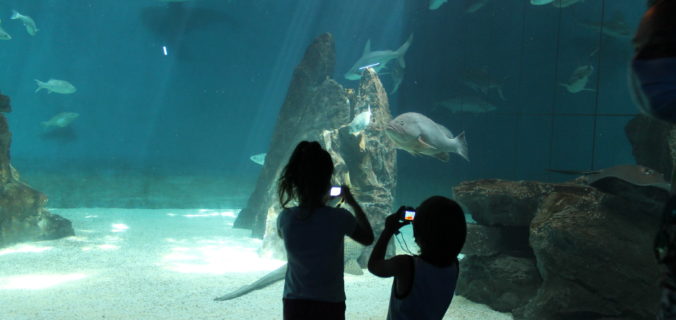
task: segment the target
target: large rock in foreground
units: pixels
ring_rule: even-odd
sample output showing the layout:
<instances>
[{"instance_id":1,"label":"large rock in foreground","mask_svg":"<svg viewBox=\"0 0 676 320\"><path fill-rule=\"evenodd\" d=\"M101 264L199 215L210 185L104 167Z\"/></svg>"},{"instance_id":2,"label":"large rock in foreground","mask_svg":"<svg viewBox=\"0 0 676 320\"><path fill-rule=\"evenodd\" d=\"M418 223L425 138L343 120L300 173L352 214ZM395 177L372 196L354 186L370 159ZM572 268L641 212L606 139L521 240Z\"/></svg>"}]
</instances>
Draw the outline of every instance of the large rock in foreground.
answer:
<instances>
[{"instance_id":1,"label":"large rock in foreground","mask_svg":"<svg viewBox=\"0 0 676 320\"><path fill-rule=\"evenodd\" d=\"M495 310L503 312L510 312L516 307L525 305L529 301L540 286L542 281L538 273L534 259L510 256L501 254L489 257L477 256L469 256L461 261L461 278L472 279L468 281L459 281L457 290L458 294L477 302L487 304Z\"/></svg>"},{"instance_id":2,"label":"large rock in foreground","mask_svg":"<svg viewBox=\"0 0 676 320\"><path fill-rule=\"evenodd\" d=\"M71 222L57 215L50 213L43 207L47 200L45 195L31 188L27 185L19 181L19 173L10 165L10 154L11 134L4 114L0 113L0 247L26 241L56 239L74 234ZM9 100L6 96L0 95L0 112L11 112Z\"/></svg>"},{"instance_id":3,"label":"large rock in foreground","mask_svg":"<svg viewBox=\"0 0 676 320\"><path fill-rule=\"evenodd\" d=\"M462 263L462 272L456 293L474 301L486 304L497 310L513 312L515 319L571 319L654 319L659 296L658 283L658 267L651 250L653 238L660 221L660 208L654 205L656 194L616 192L616 189L599 188L579 183L562 183L556 184L525 181L479 180L460 183L454 190L455 198L466 207L479 224L468 227L468 237L463 253L467 255Z\"/></svg>"},{"instance_id":4,"label":"large rock in foreground","mask_svg":"<svg viewBox=\"0 0 676 320\"><path fill-rule=\"evenodd\" d=\"M562 192L553 192L544 198L531 225L530 242L535 254L539 271L543 279L543 284L533 299L518 313L527 319L596 319L607 318L654 319L659 295L657 283L659 272L651 247L660 219L658 212L651 212L632 205L631 201L607 194L586 186L579 186Z\"/></svg>"},{"instance_id":5,"label":"large rock in foreground","mask_svg":"<svg viewBox=\"0 0 676 320\"><path fill-rule=\"evenodd\" d=\"M454 188L454 193L464 206L468 208L474 220L483 225L492 226L516 226L527 227L532 219L543 195L550 192L554 186L533 181L523 181L517 182L495 179L468 181L461 183Z\"/></svg>"}]
</instances>

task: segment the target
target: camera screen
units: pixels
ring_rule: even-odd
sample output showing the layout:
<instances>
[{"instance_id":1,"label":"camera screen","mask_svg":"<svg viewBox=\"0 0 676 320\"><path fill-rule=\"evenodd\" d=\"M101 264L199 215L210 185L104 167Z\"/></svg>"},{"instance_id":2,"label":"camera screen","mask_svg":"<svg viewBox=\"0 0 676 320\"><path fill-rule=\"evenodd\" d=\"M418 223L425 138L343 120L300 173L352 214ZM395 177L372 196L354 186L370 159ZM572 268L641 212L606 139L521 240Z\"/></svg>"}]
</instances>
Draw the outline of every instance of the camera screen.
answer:
<instances>
[{"instance_id":1,"label":"camera screen","mask_svg":"<svg viewBox=\"0 0 676 320\"><path fill-rule=\"evenodd\" d=\"M330 196L331 196L335 197L340 195L341 193L341 187L337 186L335 186L331 188L330 192Z\"/></svg>"},{"instance_id":2,"label":"camera screen","mask_svg":"<svg viewBox=\"0 0 676 320\"><path fill-rule=\"evenodd\" d=\"M413 221L415 216L415 211L410 210L406 210L404 214L404 219L409 221Z\"/></svg>"}]
</instances>

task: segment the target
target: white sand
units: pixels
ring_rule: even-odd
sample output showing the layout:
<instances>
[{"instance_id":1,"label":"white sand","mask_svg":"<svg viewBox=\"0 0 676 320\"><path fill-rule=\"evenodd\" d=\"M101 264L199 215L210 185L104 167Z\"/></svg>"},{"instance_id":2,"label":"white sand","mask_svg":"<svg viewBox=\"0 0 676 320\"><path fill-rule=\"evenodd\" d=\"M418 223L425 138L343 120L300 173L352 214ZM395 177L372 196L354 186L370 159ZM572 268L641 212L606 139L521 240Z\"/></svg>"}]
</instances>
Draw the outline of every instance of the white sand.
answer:
<instances>
[{"instance_id":1,"label":"white sand","mask_svg":"<svg viewBox=\"0 0 676 320\"><path fill-rule=\"evenodd\" d=\"M192 210L73 209L55 209L51 211L73 221L76 236L58 240L16 245L0 250L0 320L28 320L127 319L140 320L161 319L165 320L210 319L281 319L281 297L283 282L230 301L214 303L213 298L253 281L281 265L283 261L259 258L256 252L261 244L260 240L248 238L249 231L231 228L235 215L235 211ZM364 276L346 275L347 319L385 319L391 280L374 277L367 272ZM511 315L499 313L456 296L445 319L511 319Z\"/></svg>"}]
</instances>

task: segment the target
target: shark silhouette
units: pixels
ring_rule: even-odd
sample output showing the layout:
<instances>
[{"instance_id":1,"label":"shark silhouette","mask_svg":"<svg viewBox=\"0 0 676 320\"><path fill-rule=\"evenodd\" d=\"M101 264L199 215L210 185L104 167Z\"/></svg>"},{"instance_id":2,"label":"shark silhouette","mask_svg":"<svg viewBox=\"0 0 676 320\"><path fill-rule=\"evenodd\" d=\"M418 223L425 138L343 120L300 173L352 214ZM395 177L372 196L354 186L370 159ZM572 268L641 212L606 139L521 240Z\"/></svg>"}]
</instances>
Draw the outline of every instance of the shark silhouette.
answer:
<instances>
[{"instance_id":1,"label":"shark silhouette","mask_svg":"<svg viewBox=\"0 0 676 320\"><path fill-rule=\"evenodd\" d=\"M185 2L168 2L143 8L140 13L140 19L143 26L153 34L162 45L170 46L174 51L184 51L185 48L199 46L196 40L191 42L191 37L194 37L197 32L209 32L211 29L216 30L236 30L238 26L231 17L221 10L214 8L197 7ZM213 34L219 36L218 32Z\"/></svg>"}]
</instances>

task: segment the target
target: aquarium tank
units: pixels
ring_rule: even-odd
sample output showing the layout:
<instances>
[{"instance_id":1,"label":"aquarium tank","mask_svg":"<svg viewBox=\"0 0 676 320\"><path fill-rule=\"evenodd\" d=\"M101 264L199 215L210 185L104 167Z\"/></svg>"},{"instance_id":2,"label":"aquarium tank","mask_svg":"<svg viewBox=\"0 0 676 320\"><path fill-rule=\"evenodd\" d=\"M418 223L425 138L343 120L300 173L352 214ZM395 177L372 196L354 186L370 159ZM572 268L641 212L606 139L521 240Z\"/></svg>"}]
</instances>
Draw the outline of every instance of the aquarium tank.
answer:
<instances>
[{"instance_id":1,"label":"aquarium tank","mask_svg":"<svg viewBox=\"0 0 676 320\"><path fill-rule=\"evenodd\" d=\"M672 125L641 113L634 102L629 80L632 40L648 4L635 0L93 0L1 0L0 13L0 320L143 319L281 319L286 257L275 220L281 209L276 182L294 147L302 140L317 141L331 154L335 165L333 184L350 186L379 238L387 216L401 206L415 207L434 194L452 198L464 208L468 233L459 259L460 273L454 297L443 319L654 319L659 309L661 268L653 252L654 239L669 192L675 144ZM363 246L348 238L344 240L345 319L386 319L393 279L376 277L366 269L372 246ZM409 224L390 242L387 256L420 252Z\"/></svg>"}]
</instances>

